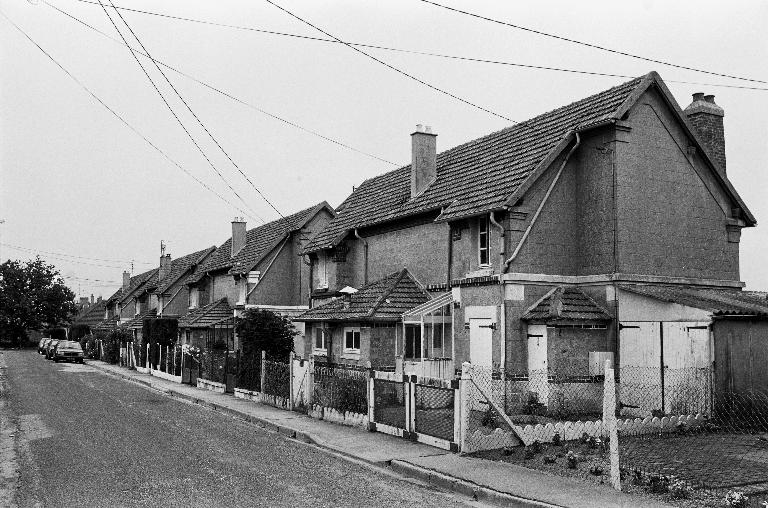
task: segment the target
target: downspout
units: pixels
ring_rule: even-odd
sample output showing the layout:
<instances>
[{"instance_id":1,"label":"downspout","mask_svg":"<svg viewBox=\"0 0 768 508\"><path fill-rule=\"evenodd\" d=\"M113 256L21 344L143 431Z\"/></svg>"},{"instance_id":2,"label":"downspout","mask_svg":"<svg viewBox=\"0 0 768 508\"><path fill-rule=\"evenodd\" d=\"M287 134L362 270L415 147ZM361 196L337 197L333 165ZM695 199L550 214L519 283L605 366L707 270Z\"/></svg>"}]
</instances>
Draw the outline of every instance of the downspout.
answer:
<instances>
[{"instance_id":1,"label":"downspout","mask_svg":"<svg viewBox=\"0 0 768 508\"><path fill-rule=\"evenodd\" d=\"M447 288L450 289L451 287L452 264L453 250L453 227L449 221L448 226L448 244L447 253L448 257L447 262L447 271L446 280Z\"/></svg>"},{"instance_id":2,"label":"downspout","mask_svg":"<svg viewBox=\"0 0 768 508\"><path fill-rule=\"evenodd\" d=\"M313 272L314 264L311 260L307 254L301 255L302 263L309 266L308 287L308 306L312 309L312 302L313 280ZM309 260L309 262L306 261L305 258Z\"/></svg>"},{"instance_id":3,"label":"downspout","mask_svg":"<svg viewBox=\"0 0 768 508\"><path fill-rule=\"evenodd\" d=\"M364 285L367 285L368 281L368 242L364 238L359 235L357 227L356 229L355 227L354 232L355 237L363 242L364 246Z\"/></svg>"},{"instance_id":4,"label":"downspout","mask_svg":"<svg viewBox=\"0 0 768 508\"><path fill-rule=\"evenodd\" d=\"M504 284L500 280L500 314L499 318L500 338L500 368L503 374L505 369L506 359L506 329L505 316L506 312ZM494 217L494 212L490 212L489 217L490 223L495 227L499 229L500 237L500 259L501 263L500 268L503 272L504 268L505 250L505 231L502 225L497 222Z\"/></svg>"},{"instance_id":5,"label":"downspout","mask_svg":"<svg viewBox=\"0 0 768 508\"><path fill-rule=\"evenodd\" d=\"M576 140L576 142L564 159L556 175L539 205L531 221L510 258L505 261L502 273L507 273L509 269L509 265L513 262L518 255L523 245L527 239L536 221L559 179L569 159L572 154L580 144L580 137L578 132L574 132Z\"/></svg>"}]
</instances>

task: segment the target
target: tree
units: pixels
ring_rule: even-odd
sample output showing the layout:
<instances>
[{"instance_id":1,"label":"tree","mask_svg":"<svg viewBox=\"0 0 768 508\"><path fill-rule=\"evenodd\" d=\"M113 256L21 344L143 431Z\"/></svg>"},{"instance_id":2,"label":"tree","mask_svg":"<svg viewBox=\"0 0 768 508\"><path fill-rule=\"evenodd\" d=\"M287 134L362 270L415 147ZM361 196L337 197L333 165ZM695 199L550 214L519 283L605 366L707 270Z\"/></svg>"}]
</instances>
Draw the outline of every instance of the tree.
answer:
<instances>
[{"instance_id":1,"label":"tree","mask_svg":"<svg viewBox=\"0 0 768 508\"><path fill-rule=\"evenodd\" d=\"M287 361L288 355L293 349L293 337L298 333L287 318L266 310L251 309L246 311L242 317L237 319L236 330L242 346L242 352L244 356L249 357L255 355L260 355L262 350L266 352L267 358L283 362Z\"/></svg>"},{"instance_id":2,"label":"tree","mask_svg":"<svg viewBox=\"0 0 768 508\"><path fill-rule=\"evenodd\" d=\"M75 295L65 284L56 268L38 258L24 262L16 260L8 260L0 265L0 339L19 345L26 340L26 330L41 330L48 327L54 327L64 324L76 310L74 299Z\"/></svg>"}]
</instances>

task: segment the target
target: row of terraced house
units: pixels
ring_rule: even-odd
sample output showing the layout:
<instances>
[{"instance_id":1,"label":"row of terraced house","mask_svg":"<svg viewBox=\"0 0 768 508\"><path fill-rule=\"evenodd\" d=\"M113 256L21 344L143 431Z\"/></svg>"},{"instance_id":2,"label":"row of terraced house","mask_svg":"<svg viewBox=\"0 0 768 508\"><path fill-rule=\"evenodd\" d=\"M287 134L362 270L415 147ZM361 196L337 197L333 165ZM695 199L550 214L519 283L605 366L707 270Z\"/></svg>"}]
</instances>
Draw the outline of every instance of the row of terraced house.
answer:
<instances>
[{"instance_id":1,"label":"row of terraced house","mask_svg":"<svg viewBox=\"0 0 768 508\"><path fill-rule=\"evenodd\" d=\"M555 403L553 381L583 382L601 375L608 360L626 383L641 368L644 381L659 384L659 400L621 400L639 411L676 412L676 399L663 395L676 370L711 370L716 390L768 389L768 300L765 293L744 290L739 274L739 246L742 229L756 226L756 220L727 177L722 109L711 95L699 94L682 110L658 74L651 73L502 130L439 153L436 133L419 125L411 135L412 164L365 181L335 210L325 202L249 230L239 218L232 222L231 235L224 243L173 259L163 252L158 267L135 276L124 272L122 288L90 310L93 329L128 326L139 340L145 318L178 317L179 343L205 347L222 340L234 351L239 348L233 322L247 308L267 309L290 317L299 331L294 353L317 363L346 364L452 380L465 361L511 381L508 390L518 391L514 381L538 382L537 399L545 406Z\"/></svg>"}]
</instances>

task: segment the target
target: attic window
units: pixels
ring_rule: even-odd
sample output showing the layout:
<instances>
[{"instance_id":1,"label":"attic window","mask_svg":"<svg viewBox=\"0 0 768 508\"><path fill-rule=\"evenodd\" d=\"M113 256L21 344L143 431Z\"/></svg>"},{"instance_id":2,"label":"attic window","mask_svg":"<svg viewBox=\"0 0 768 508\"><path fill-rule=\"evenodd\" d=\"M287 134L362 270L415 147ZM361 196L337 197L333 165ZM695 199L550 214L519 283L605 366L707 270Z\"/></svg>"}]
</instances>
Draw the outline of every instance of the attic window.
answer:
<instances>
[{"instance_id":1,"label":"attic window","mask_svg":"<svg viewBox=\"0 0 768 508\"><path fill-rule=\"evenodd\" d=\"M490 263L490 245L489 224L489 220L486 215L478 220L479 227L478 232L478 242L479 264L481 266L488 266Z\"/></svg>"}]
</instances>

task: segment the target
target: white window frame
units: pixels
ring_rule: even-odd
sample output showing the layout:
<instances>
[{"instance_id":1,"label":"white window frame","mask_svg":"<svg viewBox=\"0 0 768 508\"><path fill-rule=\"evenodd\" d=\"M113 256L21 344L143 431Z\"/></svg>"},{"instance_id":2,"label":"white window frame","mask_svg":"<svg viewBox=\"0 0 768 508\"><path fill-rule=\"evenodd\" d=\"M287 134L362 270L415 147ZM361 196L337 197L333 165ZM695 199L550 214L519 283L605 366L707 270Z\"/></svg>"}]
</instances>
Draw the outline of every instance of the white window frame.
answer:
<instances>
[{"instance_id":1,"label":"white window frame","mask_svg":"<svg viewBox=\"0 0 768 508\"><path fill-rule=\"evenodd\" d=\"M328 264L329 260L326 252L322 251L318 254L317 261L317 272L318 282L317 289L324 289L329 287L328 274Z\"/></svg>"},{"instance_id":2,"label":"white window frame","mask_svg":"<svg viewBox=\"0 0 768 508\"><path fill-rule=\"evenodd\" d=\"M343 341L344 339L343 348L343 352L351 354L360 354L360 343L361 339L360 334L360 327L345 327L344 330ZM354 345L354 334L356 333L358 336L358 348L353 348L347 347L347 334L352 332L353 336L353 347Z\"/></svg>"},{"instance_id":3,"label":"white window frame","mask_svg":"<svg viewBox=\"0 0 768 508\"><path fill-rule=\"evenodd\" d=\"M481 267L487 267L491 266L490 255L490 221L488 216L483 216L478 219L478 265ZM483 252L485 252L487 259L485 263L482 261ZM483 237L485 237L485 245L483 245ZM483 226L485 230L483 233Z\"/></svg>"},{"instance_id":4,"label":"white window frame","mask_svg":"<svg viewBox=\"0 0 768 508\"><path fill-rule=\"evenodd\" d=\"M316 333L312 336L313 346L313 353L319 355L327 355L329 329L325 328L316 328L312 330ZM317 335L319 331L321 335L321 343L322 347L317 347Z\"/></svg>"}]
</instances>

